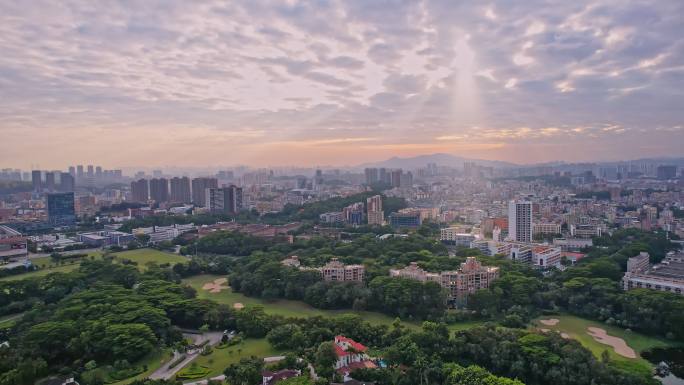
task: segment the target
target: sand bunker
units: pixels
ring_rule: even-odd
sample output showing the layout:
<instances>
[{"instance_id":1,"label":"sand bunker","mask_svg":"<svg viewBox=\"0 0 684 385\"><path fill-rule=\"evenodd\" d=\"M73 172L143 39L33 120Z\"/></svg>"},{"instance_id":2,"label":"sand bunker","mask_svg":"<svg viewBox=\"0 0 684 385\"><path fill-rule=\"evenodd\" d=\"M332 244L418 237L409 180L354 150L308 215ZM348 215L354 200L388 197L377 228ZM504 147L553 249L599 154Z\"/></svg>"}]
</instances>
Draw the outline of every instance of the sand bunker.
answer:
<instances>
[{"instance_id":1,"label":"sand bunker","mask_svg":"<svg viewBox=\"0 0 684 385\"><path fill-rule=\"evenodd\" d=\"M239 310L244 308L244 305L243 304L238 302L239 303L234 303L233 306L234 309Z\"/></svg>"},{"instance_id":2,"label":"sand bunker","mask_svg":"<svg viewBox=\"0 0 684 385\"><path fill-rule=\"evenodd\" d=\"M226 290L230 288L224 284L228 283L227 282L227 278L220 278L216 279L212 282L208 282L203 285L202 289L210 292L211 293L219 293L223 290Z\"/></svg>"},{"instance_id":3,"label":"sand bunker","mask_svg":"<svg viewBox=\"0 0 684 385\"><path fill-rule=\"evenodd\" d=\"M547 319L545 320L543 319L539 321L544 325L549 326L554 326L558 324L560 320L553 318L552 319Z\"/></svg>"},{"instance_id":4,"label":"sand bunker","mask_svg":"<svg viewBox=\"0 0 684 385\"><path fill-rule=\"evenodd\" d=\"M561 337L565 339L569 339L571 338L569 334L563 332L562 334L561 332Z\"/></svg>"},{"instance_id":5,"label":"sand bunker","mask_svg":"<svg viewBox=\"0 0 684 385\"><path fill-rule=\"evenodd\" d=\"M607 333L605 329L594 327L587 327L588 332L586 333L593 337L595 341L613 347L614 351L618 354L624 357L629 358L636 358L636 354L634 350L627 345L625 341L621 338L610 336Z\"/></svg>"}]
</instances>

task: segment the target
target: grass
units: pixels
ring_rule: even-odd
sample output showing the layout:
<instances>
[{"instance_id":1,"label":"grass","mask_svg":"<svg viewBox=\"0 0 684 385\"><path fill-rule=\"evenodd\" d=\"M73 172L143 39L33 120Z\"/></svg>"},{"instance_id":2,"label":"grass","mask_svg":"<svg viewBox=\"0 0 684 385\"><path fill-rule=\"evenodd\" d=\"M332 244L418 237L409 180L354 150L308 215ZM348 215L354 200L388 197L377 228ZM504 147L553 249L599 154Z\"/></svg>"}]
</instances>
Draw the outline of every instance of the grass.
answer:
<instances>
[{"instance_id":1,"label":"grass","mask_svg":"<svg viewBox=\"0 0 684 385\"><path fill-rule=\"evenodd\" d=\"M185 257L175 254L160 251L153 249L145 248L128 251L113 253L120 259L126 258L138 263L138 269L144 270L149 262L160 264L168 263L172 264L187 261ZM0 281L13 281L45 276L52 273L59 272L66 273L78 269L81 260L69 260L63 265L55 265L49 256L31 259L32 263L42 268L39 270L23 274L14 275L0 278ZM102 251L90 251L87 258L94 257L99 259L102 255Z\"/></svg>"},{"instance_id":2,"label":"grass","mask_svg":"<svg viewBox=\"0 0 684 385\"><path fill-rule=\"evenodd\" d=\"M138 263L138 268L142 270L149 263L164 264L166 263L173 264L181 262L187 262L187 258L179 255L156 250L154 249L145 248L143 249L139 249L128 251L114 253L118 259L129 259Z\"/></svg>"},{"instance_id":3,"label":"grass","mask_svg":"<svg viewBox=\"0 0 684 385\"><path fill-rule=\"evenodd\" d=\"M615 326L607 325L601 322L589 320L574 316L568 315L551 316L541 317L534 321L534 325L538 328L547 329L566 333L572 338L576 340L593 353L599 359L603 351L607 351L611 360L615 362L619 365L628 363L643 366L650 370L651 364L639 356L636 358L627 358L616 353L612 347L600 343L594 340L587 332L587 327L596 327L604 329L609 335L624 339L628 346L635 350L639 354L644 351L656 347L667 347L674 346L673 342L658 338L644 335L639 333L629 331ZM555 318L560 321L554 326L549 326L541 324L538 320Z\"/></svg>"},{"instance_id":4,"label":"grass","mask_svg":"<svg viewBox=\"0 0 684 385\"><path fill-rule=\"evenodd\" d=\"M161 349L151 353L138 362L134 363L134 365L139 366L148 365L148 370L141 373L135 376L116 382L109 384L110 385L126 385L138 379L142 379L147 377L172 358L170 349Z\"/></svg>"},{"instance_id":5,"label":"grass","mask_svg":"<svg viewBox=\"0 0 684 385\"><path fill-rule=\"evenodd\" d=\"M191 286L197 290L197 297L205 299L210 299L223 304L227 304L231 306L235 303L241 303L246 306L249 305L259 305L263 306L266 313L274 315L280 315L286 317L308 317L315 316L334 317L346 314L355 314L360 316L366 321L375 325L390 325L394 322L395 318L381 313L368 311L338 310L325 310L315 308L301 301L286 300L268 301L253 297L248 297L240 293L236 293L229 289L223 290L219 293L211 293L201 288L206 283L222 277L210 275L199 275L183 280L183 282ZM482 324L479 322L469 322L471 321L449 325L450 330L461 330ZM416 329L420 328L420 322L402 321L404 325L412 329Z\"/></svg>"},{"instance_id":6,"label":"grass","mask_svg":"<svg viewBox=\"0 0 684 385\"><path fill-rule=\"evenodd\" d=\"M283 355L284 351L279 351L275 349L269 344L265 338L259 339L246 339L239 344L223 349L214 349L210 355L204 356L201 355L193 361L197 365L206 367L210 370L205 377L211 378L223 374L223 370L231 364L239 362L240 358L254 356L260 358Z\"/></svg>"},{"instance_id":7,"label":"grass","mask_svg":"<svg viewBox=\"0 0 684 385\"><path fill-rule=\"evenodd\" d=\"M0 318L0 329L6 329L11 327L22 317L24 313L19 313L17 314L13 314L1 317Z\"/></svg>"}]
</instances>

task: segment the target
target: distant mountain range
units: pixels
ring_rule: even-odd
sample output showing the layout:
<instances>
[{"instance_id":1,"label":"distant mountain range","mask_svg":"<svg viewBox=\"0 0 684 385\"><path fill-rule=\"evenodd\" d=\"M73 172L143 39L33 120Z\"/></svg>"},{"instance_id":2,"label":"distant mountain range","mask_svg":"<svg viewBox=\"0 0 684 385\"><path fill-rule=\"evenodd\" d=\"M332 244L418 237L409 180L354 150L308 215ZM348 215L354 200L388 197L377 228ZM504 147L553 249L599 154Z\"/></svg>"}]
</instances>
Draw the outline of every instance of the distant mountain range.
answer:
<instances>
[{"instance_id":1,"label":"distant mountain range","mask_svg":"<svg viewBox=\"0 0 684 385\"><path fill-rule=\"evenodd\" d=\"M518 164L502 161L487 160L467 158L443 153L435 153L437 154L422 155L404 158L394 157L383 161L366 163L356 166L357 170L370 167L400 168L409 170L426 167L428 163L435 163L441 166L448 166L458 168L462 168L465 162L472 162L478 165L483 166L499 168L522 168L546 166L557 167L570 166L583 163L592 163L601 166L608 167L620 164L632 163L651 164L669 164L676 165L680 167L684 167L684 158L680 157L645 158L634 160L612 161L605 161L569 162L559 161L531 164Z\"/></svg>"},{"instance_id":2,"label":"distant mountain range","mask_svg":"<svg viewBox=\"0 0 684 385\"><path fill-rule=\"evenodd\" d=\"M520 167L520 165L507 162L466 158L444 153L436 153L438 154L422 155L404 158L395 157L379 162L371 162L362 164L356 167L361 168L375 167L412 169L423 168L429 163L435 163L441 166L447 166L461 168L465 162L472 162L478 165L490 167L503 168Z\"/></svg>"}]
</instances>

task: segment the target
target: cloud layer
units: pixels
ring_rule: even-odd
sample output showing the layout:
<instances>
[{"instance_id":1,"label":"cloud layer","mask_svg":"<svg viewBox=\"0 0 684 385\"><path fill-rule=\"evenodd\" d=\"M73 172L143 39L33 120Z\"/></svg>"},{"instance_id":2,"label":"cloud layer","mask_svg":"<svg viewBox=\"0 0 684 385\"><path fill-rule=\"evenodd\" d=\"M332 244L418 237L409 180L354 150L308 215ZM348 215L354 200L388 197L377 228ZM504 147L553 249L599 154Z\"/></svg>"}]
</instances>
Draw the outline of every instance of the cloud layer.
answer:
<instances>
[{"instance_id":1,"label":"cloud layer","mask_svg":"<svg viewBox=\"0 0 684 385\"><path fill-rule=\"evenodd\" d=\"M0 164L24 167L36 163L57 167L90 160L113 166L150 165L210 165L244 163L260 165L309 164L353 164L397 155L442 152L525 163L552 160L611 159L684 154L684 2L679 0L643 1L606 0L569 2L533 0L509 2L361 0L300 2L239 1L30 2L0 1Z\"/></svg>"}]
</instances>

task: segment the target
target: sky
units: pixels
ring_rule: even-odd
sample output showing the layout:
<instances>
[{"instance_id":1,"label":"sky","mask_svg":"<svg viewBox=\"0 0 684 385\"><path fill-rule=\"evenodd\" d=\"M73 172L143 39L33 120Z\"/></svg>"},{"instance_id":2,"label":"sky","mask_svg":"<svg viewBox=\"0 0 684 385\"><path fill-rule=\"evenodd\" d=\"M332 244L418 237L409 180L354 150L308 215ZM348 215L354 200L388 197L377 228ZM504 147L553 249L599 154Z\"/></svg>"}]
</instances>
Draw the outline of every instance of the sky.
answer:
<instances>
[{"instance_id":1,"label":"sky","mask_svg":"<svg viewBox=\"0 0 684 385\"><path fill-rule=\"evenodd\" d=\"M684 156L684 0L635 1L625 0L569 1L348 0L334 1L154 1L0 1L0 166L57 168L92 162L108 167L151 166L200 166L246 164L256 166L345 165L438 152L475 158L501 160L524 164L557 160L574 161L630 159L660 156Z\"/></svg>"}]
</instances>

